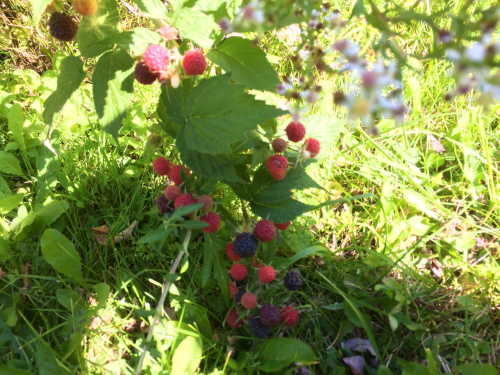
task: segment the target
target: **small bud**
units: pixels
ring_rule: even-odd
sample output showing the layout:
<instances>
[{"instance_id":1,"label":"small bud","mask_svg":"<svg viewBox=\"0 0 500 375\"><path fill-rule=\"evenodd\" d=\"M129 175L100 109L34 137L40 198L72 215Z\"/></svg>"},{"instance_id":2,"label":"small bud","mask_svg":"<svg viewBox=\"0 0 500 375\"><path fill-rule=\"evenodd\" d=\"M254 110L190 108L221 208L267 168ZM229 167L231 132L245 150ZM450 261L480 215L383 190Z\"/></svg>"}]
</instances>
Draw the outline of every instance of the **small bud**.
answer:
<instances>
[{"instance_id":1,"label":"small bud","mask_svg":"<svg viewBox=\"0 0 500 375\"><path fill-rule=\"evenodd\" d=\"M338 105L342 105L346 100L346 97L344 93L339 91L338 91L334 93L333 98L334 103Z\"/></svg>"},{"instance_id":2,"label":"small bud","mask_svg":"<svg viewBox=\"0 0 500 375\"><path fill-rule=\"evenodd\" d=\"M179 86L180 82L180 77L176 74L175 74L171 76L171 85L173 88L177 88Z\"/></svg>"}]
</instances>

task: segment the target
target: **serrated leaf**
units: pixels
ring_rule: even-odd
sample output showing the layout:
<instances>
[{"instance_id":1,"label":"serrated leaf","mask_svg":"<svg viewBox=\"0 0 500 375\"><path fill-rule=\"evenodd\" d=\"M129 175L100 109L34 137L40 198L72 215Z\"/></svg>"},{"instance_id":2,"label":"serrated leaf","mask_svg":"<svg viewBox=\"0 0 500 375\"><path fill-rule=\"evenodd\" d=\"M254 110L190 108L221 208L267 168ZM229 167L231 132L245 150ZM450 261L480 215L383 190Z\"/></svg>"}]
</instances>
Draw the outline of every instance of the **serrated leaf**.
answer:
<instances>
[{"instance_id":1,"label":"serrated leaf","mask_svg":"<svg viewBox=\"0 0 500 375\"><path fill-rule=\"evenodd\" d=\"M14 139L18 144L19 149L22 151L26 150L23 134L24 117L21 105L15 102L10 109L8 115L8 128L12 133Z\"/></svg>"},{"instance_id":2,"label":"serrated leaf","mask_svg":"<svg viewBox=\"0 0 500 375\"><path fill-rule=\"evenodd\" d=\"M162 38L160 34L145 28L138 27L131 31L126 31L115 35L107 39L110 43L117 44L121 46L126 49L130 50L133 54L138 55L142 55L146 49L150 44L159 44L162 42Z\"/></svg>"},{"instance_id":3,"label":"serrated leaf","mask_svg":"<svg viewBox=\"0 0 500 375\"><path fill-rule=\"evenodd\" d=\"M56 271L61 273L68 277L72 278L79 282L83 282L83 277L81 267L80 257L71 241L58 231L50 228L45 230L41 238L41 250L46 260Z\"/></svg>"},{"instance_id":4,"label":"serrated leaf","mask_svg":"<svg viewBox=\"0 0 500 375\"><path fill-rule=\"evenodd\" d=\"M184 8L180 10L179 14L175 16L175 24L173 24L179 31L180 36L185 39L189 39L199 46L207 49L212 47L213 42L209 35L214 30L218 30L219 26L213 21L212 17L208 16L201 12L190 8Z\"/></svg>"},{"instance_id":5,"label":"serrated leaf","mask_svg":"<svg viewBox=\"0 0 500 375\"><path fill-rule=\"evenodd\" d=\"M82 55L87 58L92 58L98 56L112 48L113 43L109 38L119 33L119 15L116 0L100 0L98 3L98 9L95 15L91 17L83 17L79 25L76 38L78 43L79 50Z\"/></svg>"},{"instance_id":6,"label":"serrated leaf","mask_svg":"<svg viewBox=\"0 0 500 375\"><path fill-rule=\"evenodd\" d=\"M290 338L273 338L266 341L258 346L256 351L260 353L259 358L260 364L258 368L267 372L275 372L280 370L294 362L297 362L305 365L314 363L317 359L314 353L308 345L301 341Z\"/></svg>"},{"instance_id":7,"label":"serrated leaf","mask_svg":"<svg viewBox=\"0 0 500 375\"><path fill-rule=\"evenodd\" d=\"M167 9L165 5L159 0L136 0L135 2L144 15L150 18L162 20L167 18Z\"/></svg>"},{"instance_id":8,"label":"serrated leaf","mask_svg":"<svg viewBox=\"0 0 500 375\"><path fill-rule=\"evenodd\" d=\"M177 134L176 145L183 163L187 165L192 170L195 175L209 179L215 179L230 182L241 182L241 180L238 176L231 160L227 155L211 155L193 150L188 148L184 133L185 131L185 125Z\"/></svg>"},{"instance_id":9,"label":"serrated leaf","mask_svg":"<svg viewBox=\"0 0 500 375\"><path fill-rule=\"evenodd\" d=\"M295 168L290 169L284 179L279 181L272 178L266 166L262 165L257 171L251 184L246 186L246 190L252 202L260 204L273 204L277 202L283 201L289 198L293 195L292 189L302 190L303 189L312 188L321 189L321 187L306 173L304 168L299 166Z\"/></svg>"},{"instance_id":10,"label":"serrated leaf","mask_svg":"<svg viewBox=\"0 0 500 375\"><path fill-rule=\"evenodd\" d=\"M24 194L18 194L16 195L12 195L6 198L0 200L0 214L4 215L9 212L15 208L22 202L24 198Z\"/></svg>"},{"instance_id":11,"label":"serrated leaf","mask_svg":"<svg viewBox=\"0 0 500 375\"><path fill-rule=\"evenodd\" d=\"M280 82L278 75L268 60L265 53L258 47L253 45L251 40L239 37L230 37L221 42L216 49L212 49L207 55L210 60L221 67L226 73L231 73L231 76L235 81L244 85L250 89L276 92L276 87Z\"/></svg>"},{"instance_id":12,"label":"serrated leaf","mask_svg":"<svg viewBox=\"0 0 500 375\"><path fill-rule=\"evenodd\" d=\"M57 77L57 88L47 99L44 104L43 118L46 125L53 126L59 119L64 106L71 96L79 87L86 75L85 71L83 69L83 62L79 57L69 56L62 61L59 75Z\"/></svg>"},{"instance_id":13,"label":"serrated leaf","mask_svg":"<svg viewBox=\"0 0 500 375\"><path fill-rule=\"evenodd\" d=\"M6 180L0 175L0 199L3 199L12 195L12 193L10 189Z\"/></svg>"},{"instance_id":14,"label":"serrated leaf","mask_svg":"<svg viewBox=\"0 0 500 375\"><path fill-rule=\"evenodd\" d=\"M273 222L280 223L288 221L292 221L306 212L310 211L317 208L316 206L308 205L296 200L291 198L275 203L261 204L251 201L250 206L253 213L259 217L268 219Z\"/></svg>"},{"instance_id":15,"label":"serrated leaf","mask_svg":"<svg viewBox=\"0 0 500 375\"><path fill-rule=\"evenodd\" d=\"M286 112L256 100L245 92L244 86L230 83L230 76L226 74L214 77L203 81L193 89L185 109L186 123L184 133L187 145L192 150L201 150L205 153L212 154L230 153L230 145L239 140L244 138L244 133L257 129L258 124L264 122L268 119L282 115Z\"/></svg>"},{"instance_id":16,"label":"serrated leaf","mask_svg":"<svg viewBox=\"0 0 500 375\"><path fill-rule=\"evenodd\" d=\"M0 263L4 263L9 258L13 255L13 253L8 244L1 236L0 238Z\"/></svg>"},{"instance_id":17,"label":"serrated leaf","mask_svg":"<svg viewBox=\"0 0 500 375\"><path fill-rule=\"evenodd\" d=\"M20 176L24 175L21 168L19 160L13 155L10 153L4 151L0 151L0 171L3 173L16 175Z\"/></svg>"},{"instance_id":18,"label":"serrated leaf","mask_svg":"<svg viewBox=\"0 0 500 375\"><path fill-rule=\"evenodd\" d=\"M184 79L179 87L173 88L170 86L166 87L162 86L159 105L163 105L165 109L165 112L173 123L181 125L185 124L186 120L186 105L192 89L192 79Z\"/></svg>"},{"instance_id":19,"label":"serrated leaf","mask_svg":"<svg viewBox=\"0 0 500 375\"><path fill-rule=\"evenodd\" d=\"M191 374L195 372L198 367L202 357L202 353L203 345L201 339L202 338L189 336L182 341L176 350L173 356L172 369L172 375L183 375L186 373ZM186 355L187 352L190 355Z\"/></svg>"},{"instance_id":20,"label":"serrated leaf","mask_svg":"<svg viewBox=\"0 0 500 375\"><path fill-rule=\"evenodd\" d=\"M99 60L96 65L93 77L93 90L95 106L101 124L104 130L110 134L118 141L118 132L126 115L127 108L132 98L134 77L133 72L134 61L125 50L116 50L113 52L109 52L103 55Z\"/></svg>"},{"instance_id":21,"label":"serrated leaf","mask_svg":"<svg viewBox=\"0 0 500 375\"><path fill-rule=\"evenodd\" d=\"M31 2L33 10L33 19L35 22L36 27L38 27L38 24L42 14L43 14L48 5L50 4L52 0L31 0Z\"/></svg>"}]
</instances>

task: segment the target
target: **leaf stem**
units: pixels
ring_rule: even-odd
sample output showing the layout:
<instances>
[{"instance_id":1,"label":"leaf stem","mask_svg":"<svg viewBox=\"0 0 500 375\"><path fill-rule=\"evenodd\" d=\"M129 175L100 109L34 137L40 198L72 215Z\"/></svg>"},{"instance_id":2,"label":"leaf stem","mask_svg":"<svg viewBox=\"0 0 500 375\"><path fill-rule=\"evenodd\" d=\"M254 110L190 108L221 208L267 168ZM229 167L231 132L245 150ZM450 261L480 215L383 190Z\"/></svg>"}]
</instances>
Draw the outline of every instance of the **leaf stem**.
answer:
<instances>
[{"instance_id":1,"label":"leaf stem","mask_svg":"<svg viewBox=\"0 0 500 375\"><path fill-rule=\"evenodd\" d=\"M148 348L148 345L151 341L153 336L153 332L156 325L163 312L163 307L171 282L167 281L164 285L161 297L157 306L155 315L147 337L146 342L144 346L138 366L135 372L135 375L141 375L143 365ZM187 250L191 235L191 230L187 230L183 243L183 248L178 254L168 274L172 274L176 272L176 270L184 255L187 254Z\"/></svg>"}]
</instances>

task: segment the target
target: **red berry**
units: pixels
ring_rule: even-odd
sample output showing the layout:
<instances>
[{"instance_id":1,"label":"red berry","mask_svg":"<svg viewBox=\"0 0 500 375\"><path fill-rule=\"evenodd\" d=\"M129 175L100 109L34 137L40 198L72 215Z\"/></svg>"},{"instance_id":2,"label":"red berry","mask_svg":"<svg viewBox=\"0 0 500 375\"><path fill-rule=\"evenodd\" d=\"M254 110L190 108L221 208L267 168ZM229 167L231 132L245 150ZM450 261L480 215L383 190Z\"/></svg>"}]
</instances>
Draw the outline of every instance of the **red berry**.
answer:
<instances>
[{"instance_id":1,"label":"red berry","mask_svg":"<svg viewBox=\"0 0 500 375\"><path fill-rule=\"evenodd\" d=\"M98 6L97 1L95 0L74 0L73 5L75 9L80 15L85 16L90 16L95 14L97 10Z\"/></svg>"},{"instance_id":2,"label":"red berry","mask_svg":"<svg viewBox=\"0 0 500 375\"><path fill-rule=\"evenodd\" d=\"M206 233L214 233L219 229L221 220L220 219L219 215L213 212L206 212L200 219L200 220L209 224L209 226L204 228L202 228L202 231Z\"/></svg>"},{"instance_id":3,"label":"red berry","mask_svg":"<svg viewBox=\"0 0 500 375\"><path fill-rule=\"evenodd\" d=\"M238 288L231 282L229 284L229 290L230 298L234 298L238 292Z\"/></svg>"},{"instance_id":4,"label":"red berry","mask_svg":"<svg viewBox=\"0 0 500 375\"><path fill-rule=\"evenodd\" d=\"M288 164L287 158L281 155L272 155L267 161L267 166L272 177L277 180L282 180L285 178Z\"/></svg>"},{"instance_id":5,"label":"red berry","mask_svg":"<svg viewBox=\"0 0 500 375\"><path fill-rule=\"evenodd\" d=\"M167 199L169 201L174 201L178 198L177 197L181 195L181 191L179 187L174 185L169 185L164 191L164 195Z\"/></svg>"},{"instance_id":6,"label":"red berry","mask_svg":"<svg viewBox=\"0 0 500 375\"><path fill-rule=\"evenodd\" d=\"M244 322L243 319L239 319L239 315L237 309L235 308L233 308L230 312L227 317L227 321L229 325L233 328L238 328L242 326Z\"/></svg>"},{"instance_id":7,"label":"red berry","mask_svg":"<svg viewBox=\"0 0 500 375\"><path fill-rule=\"evenodd\" d=\"M304 145L308 145L306 146L306 150L310 152L311 156L313 157L317 156L320 151L320 142L313 138L308 138L304 143Z\"/></svg>"},{"instance_id":8,"label":"red berry","mask_svg":"<svg viewBox=\"0 0 500 375\"><path fill-rule=\"evenodd\" d=\"M259 240L263 242L268 242L272 240L275 236L276 230L271 221L267 220L260 220L255 226L253 234Z\"/></svg>"},{"instance_id":9,"label":"red berry","mask_svg":"<svg viewBox=\"0 0 500 375\"><path fill-rule=\"evenodd\" d=\"M239 263L234 263L230 270L230 274L233 278L234 279L238 281L243 280L247 276L248 272L247 268L243 265Z\"/></svg>"},{"instance_id":10,"label":"red berry","mask_svg":"<svg viewBox=\"0 0 500 375\"><path fill-rule=\"evenodd\" d=\"M306 132L305 127L299 122L292 121L285 129L288 139L293 142L297 142L301 141L304 137Z\"/></svg>"},{"instance_id":11,"label":"red berry","mask_svg":"<svg viewBox=\"0 0 500 375\"><path fill-rule=\"evenodd\" d=\"M146 49L143 55L144 60L146 64L151 70L156 72L164 70L168 67L169 59L169 53L167 49L160 45L150 44Z\"/></svg>"},{"instance_id":12,"label":"red berry","mask_svg":"<svg viewBox=\"0 0 500 375\"><path fill-rule=\"evenodd\" d=\"M51 16L48 24L50 33L53 38L63 41L70 41L74 38L76 34L78 29L78 25L73 21L71 17L63 13L58 12L54 12Z\"/></svg>"},{"instance_id":13,"label":"red berry","mask_svg":"<svg viewBox=\"0 0 500 375\"><path fill-rule=\"evenodd\" d=\"M161 176L163 176L168 175L171 170L171 163L165 158L161 156L156 158L153 162L153 168L156 173Z\"/></svg>"},{"instance_id":14,"label":"red berry","mask_svg":"<svg viewBox=\"0 0 500 375\"><path fill-rule=\"evenodd\" d=\"M144 61L141 61L136 64L134 74L135 79L140 83L145 85L149 85L155 82L157 77L157 74L156 74L150 70L147 66Z\"/></svg>"},{"instance_id":15,"label":"red berry","mask_svg":"<svg viewBox=\"0 0 500 375\"><path fill-rule=\"evenodd\" d=\"M287 306L282 309L281 314L280 321L283 323L287 326L294 326L296 323L298 319L299 315L299 313L296 308L295 308L291 306Z\"/></svg>"},{"instance_id":16,"label":"red berry","mask_svg":"<svg viewBox=\"0 0 500 375\"><path fill-rule=\"evenodd\" d=\"M254 308L257 304L257 300L255 295L253 293L247 292L241 297L241 305L246 309L250 309Z\"/></svg>"},{"instance_id":17,"label":"red berry","mask_svg":"<svg viewBox=\"0 0 500 375\"><path fill-rule=\"evenodd\" d=\"M260 268L258 272L258 276L260 281L263 283L270 283L275 280L276 274L276 273L273 267L269 266L265 266L261 268Z\"/></svg>"},{"instance_id":18,"label":"red berry","mask_svg":"<svg viewBox=\"0 0 500 375\"><path fill-rule=\"evenodd\" d=\"M180 185L181 185L183 181L180 175L181 171L181 166L177 165L174 165L171 169L169 175L169 179L175 183L173 184ZM190 170L186 167L184 166L182 167L186 173L189 178L191 174Z\"/></svg>"},{"instance_id":19,"label":"red berry","mask_svg":"<svg viewBox=\"0 0 500 375\"><path fill-rule=\"evenodd\" d=\"M203 203L203 205L201 209L203 211L208 211L213 205L213 200L211 196L209 195L201 195L197 200L198 203Z\"/></svg>"},{"instance_id":20,"label":"red berry","mask_svg":"<svg viewBox=\"0 0 500 375\"><path fill-rule=\"evenodd\" d=\"M291 221L287 221L289 222L279 223L273 223L274 227L279 230L283 231L287 229L291 223Z\"/></svg>"},{"instance_id":21,"label":"red berry","mask_svg":"<svg viewBox=\"0 0 500 375\"><path fill-rule=\"evenodd\" d=\"M177 209L182 206L185 207L189 206L190 205L195 204L197 203L195 199L191 194L187 193L188 194L182 194L177 197L174 204L174 208Z\"/></svg>"},{"instance_id":22,"label":"red berry","mask_svg":"<svg viewBox=\"0 0 500 375\"><path fill-rule=\"evenodd\" d=\"M187 75L202 75L206 69L207 63L205 57L202 52L195 50L190 50L185 53L182 63L184 70Z\"/></svg>"},{"instance_id":23,"label":"red berry","mask_svg":"<svg viewBox=\"0 0 500 375\"><path fill-rule=\"evenodd\" d=\"M233 242L230 242L226 247L226 254L230 260L231 259L233 261L238 261L242 259L235 253L233 246Z\"/></svg>"},{"instance_id":24,"label":"red berry","mask_svg":"<svg viewBox=\"0 0 500 375\"><path fill-rule=\"evenodd\" d=\"M254 269L255 268L257 267L256 259L254 256L253 261L252 265ZM263 264L259 262L259 268L262 268L263 266Z\"/></svg>"},{"instance_id":25,"label":"red berry","mask_svg":"<svg viewBox=\"0 0 500 375\"><path fill-rule=\"evenodd\" d=\"M281 153L285 151L287 147L287 143L284 139L280 138L276 138L272 143L272 147L275 153Z\"/></svg>"}]
</instances>

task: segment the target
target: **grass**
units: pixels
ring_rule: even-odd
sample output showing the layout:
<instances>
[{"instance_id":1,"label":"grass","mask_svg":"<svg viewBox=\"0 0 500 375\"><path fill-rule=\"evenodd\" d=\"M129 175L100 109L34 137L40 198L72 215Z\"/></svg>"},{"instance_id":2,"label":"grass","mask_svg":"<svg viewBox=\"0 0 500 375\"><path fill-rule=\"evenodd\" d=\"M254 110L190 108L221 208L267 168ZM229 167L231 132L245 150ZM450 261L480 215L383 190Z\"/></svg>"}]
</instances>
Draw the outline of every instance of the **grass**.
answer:
<instances>
[{"instance_id":1,"label":"grass","mask_svg":"<svg viewBox=\"0 0 500 375\"><path fill-rule=\"evenodd\" d=\"M413 59L405 72L404 91L411 109L406 122L395 129L389 121L382 125L381 134L373 139L359 128L344 125L340 138L332 140L326 159L310 168L310 174L328 190L331 198L373 195L316 210L298 219L283 236L279 249L281 256L291 256L318 243L324 244L331 252L302 259L295 264L303 276L305 287L288 301L300 307L301 322L289 335L308 343L320 359L310 368L317 374L340 373L345 352L340 344L351 338L374 338L381 362L399 374L407 361L426 365L442 374L464 363L480 362L499 367L500 344L498 334L500 255L498 201L500 148L496 110L488 114L477 108L469 95L445 103L442 96L453 84L448 75L449 63ZM5 359L19 359L19 367L33 371L39 346L45 341L62 357L67 368L95 374L131 371L126 360L136 361L144 336L138 325L160 297L162 282L178 252L178 243L164 241L154 245L136 245L134 241L160 225L154 202L163 189L163 180L154 175L149 165L155 153L177 157L174 145L156 124L155 106L158 88L135 87L134 105L120 133L121 148L114 147L96 122L92 105L80 98L72 104L81 109L77 118L66 117L51 139L60 156L56 157L35 142L42 137L42 129L24 136L35 144L24 155L17 153L22 162L37 171L26 180L3 175L11 191L27 194L20 208L5 215L1 223L16 232L23 216L47 199L69 202L69 210L52 224L73 241L82 258L84 276L90 284L107 283L113 292L95 319L85 322L83 356L67 337L77 341L78 311L63 308L55 290L68 287L67 280L54 272L41 255L38 233L19 239L3 234L15 248L16 259L1 267L7 276L0 281L0 319L15 336L0 336L0 342L12 340L3 353ZM206 344L200 366L202 374L232 372L226 365L227 351L239 347L253 348L249 337L240 337L238 344L223 322L227 311L214 279L202 288L204 240L199 236L190 244L189 268L182 274L166 305L180 321L172 339L174 348L195 323ZM2 100L21 102L30 125L43 125L36 97L25 82L4 68L2 75ZM332 106L332 91L350 86L353 76L320 76L324 94L309 112L345 118L345 110ZM402 30L405 39L399 41L406 52L424 52L430 43L430 30L416 23L413 29ZM136 219L139 224L131 241L101 247L89 229L107 225L113 237L128 227ZM288 58L293 52L273 34L267 34L263 47L268 53L285 58L276 68L282 75L291 73ZM223 208L233 210L232 219L242 219L239 200L227 187L219 185L216 195ZM370 50L370 28L358 21L350 29L364 49ZM0 145L7 147L13 136L8 130L5 111L0 110ZM325 193L307 191L295 194L300 200L326 201ZM231 217L227 217L219 238L228 242L233 230ZM430 149L429 135L439 138L446 151L440 155ZM121 10L124 29L144 22ZM4 62L20 68L30 66L10 50L9 59ZM169 367L175 350L165 350L161 358L165 368ZM38 45L54 51L57 47L35 37ZM150 132L163 138L159 145L147 140ZM256 359L251 357L246 368L249 373L255 369ZM10 8L24 15L19 1ZM442 4L436 1L430 3L433 11ZM51 61L46 61L41 69L48 70ZM76 290L84 296L90 291Z\"/></svg>"}]
</instances>

